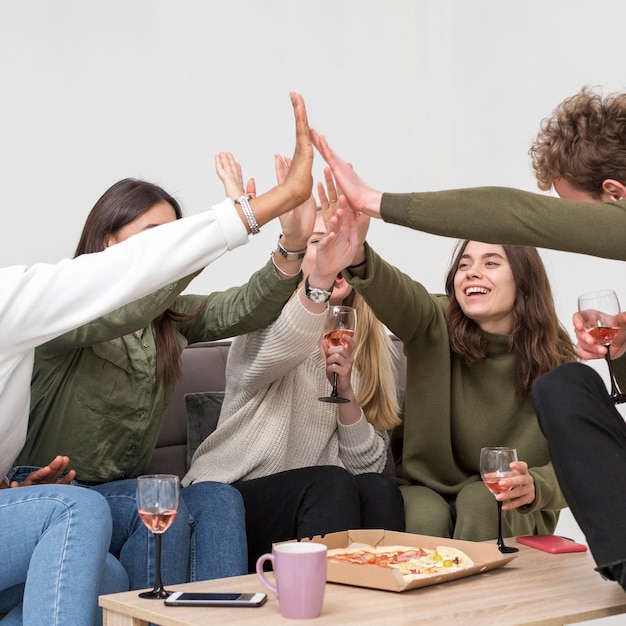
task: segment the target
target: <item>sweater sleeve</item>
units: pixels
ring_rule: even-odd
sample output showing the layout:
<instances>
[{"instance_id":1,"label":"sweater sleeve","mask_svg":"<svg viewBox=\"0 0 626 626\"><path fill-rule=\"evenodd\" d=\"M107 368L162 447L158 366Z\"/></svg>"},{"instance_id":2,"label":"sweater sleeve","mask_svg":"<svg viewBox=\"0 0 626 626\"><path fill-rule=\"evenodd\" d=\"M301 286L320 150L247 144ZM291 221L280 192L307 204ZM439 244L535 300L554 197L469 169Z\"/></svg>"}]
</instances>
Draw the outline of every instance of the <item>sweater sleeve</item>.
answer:
<instances>
[{"instance_id":1,"label":"sweater sleeve","mask_svg":"<svg viewBox=\"0 0 626 626\"><path fill-rule=\"evenodd\" d=\"M385 221L437 235L483 241L496 244L526 245L591 255L603 258L626 260L626 250L623 234L626 230L626 201L598 203L575 201L503 187L486 187L436 192L404 194L382 194L381 215ZM590 231L591 219L594 227Z\"/></svg>"},{"instance_id":2,"label":"sweater sleeve","mask_svg":"<svg viewBox=\"0 0 626 626\"><path fill-rule=\"evenodd\" d=\"M535 499L531 504L519 507L519 511L523 513L532 513L543 510L549 510L558 511L568 506L559 486L552 463L551 462L541 467L530 468L529 473L533 478L535 486Z\"/></svg>"},{"instance_id":3,"label":"sweater sleeve","mask_svg":"<svg viewBox=\"0 0 626 626\"><path fill-rule=\"evenodd\" d=\"M239 387L246 387L246 396L268 387L275 381L279 380L309 357L312 351L317 349L317 344L321 336L325 312L317 314L306 311L297 295L286 304L277 320L268 327L234 339L229 352L226 378ZM233 375L238 380L232 380Z\"/></svg>"},{"instance_id":4,"label":"sweater sleeve","mask_svg":"<svg viewBox=\"0 0 626 626\"><path fill-rule=\"evenodd\" d=\"M276 320L297 286L301 275L285 279L279 278L270 260L251 276L247 283L218 292L214 292L205 297L206 303L200 315L179 324L180 331L187 339L189 343L227 338L249 333L268 326ZM189 300L189 296L183 296L180 303ZM183 305L182 310L188 310Z\"/></svg>"},{"instance_id":5,"label":"sweater sleeve","mask_svg":"<svg viewBox=\"0 0 626 626\"><path fill-rule=\"evenodd\" d=\"M361 417L356 423L349 425L344 425L338 422L339 446L339 455L346 469L353 474L358 474L372 472L381 473L386 465L389 438L385 431L376 430L366 419L361 410Z\"/></svg>"},{"instance_id":6,"label":"sweater sleeve","mask_svg":"<svg viewBox=\"0 0 626 626\"><path fill-rule=\"evenodd\" d=\"M0 270L3 289L0 295L0 344L7 353L26 351L123 305L133 301L204 267L230 249L247 242L247 233L229 199L209 211L150 229L96 254L86 254L74 259L66 259L55 265L38 264L29 267L15 266Z\"/></svg>"}]
</instances>

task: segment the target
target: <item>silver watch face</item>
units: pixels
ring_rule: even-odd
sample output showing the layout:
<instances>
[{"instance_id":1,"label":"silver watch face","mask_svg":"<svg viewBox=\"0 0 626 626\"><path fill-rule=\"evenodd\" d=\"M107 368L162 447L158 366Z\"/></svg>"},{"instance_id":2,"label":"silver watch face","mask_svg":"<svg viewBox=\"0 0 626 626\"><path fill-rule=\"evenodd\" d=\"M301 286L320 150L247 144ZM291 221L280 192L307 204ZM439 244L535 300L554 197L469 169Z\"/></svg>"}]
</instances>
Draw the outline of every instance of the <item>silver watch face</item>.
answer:
<instances>
[{"instance_id":1,"label":"silver watch face","mask_svg":"<svg viewBox=\"0 0 626 626\"><path fill-rule=\"evenodd\" d=\"M324 303L328 301L330 297L330 293L324 290L317 288L313 287L309 287L308 291L306 294L309 299L313 302L318 303Z\"/></svg>"}]
</instances>

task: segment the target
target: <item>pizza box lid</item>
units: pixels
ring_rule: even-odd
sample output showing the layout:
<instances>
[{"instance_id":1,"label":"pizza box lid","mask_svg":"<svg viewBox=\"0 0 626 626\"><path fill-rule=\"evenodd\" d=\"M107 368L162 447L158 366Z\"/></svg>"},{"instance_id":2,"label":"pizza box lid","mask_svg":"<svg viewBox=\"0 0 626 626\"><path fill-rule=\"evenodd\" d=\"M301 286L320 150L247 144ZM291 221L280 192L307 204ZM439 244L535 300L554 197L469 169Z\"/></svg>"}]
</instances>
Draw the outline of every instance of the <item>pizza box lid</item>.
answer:
<instances>
[{"instance_id":1,"label":"pizza box lid","mask_svg":"<svg viewBox=\"0 0 626 626\"><path fill-rule=\"evenodd\" d=\"M377 530L351 530L327 534L302 540L325 544L329 549L344 548L356 543L373 546L398 545L431 549L441 546L447 546L457 548L469 556L476 565L470 568L407 582L397 570L371 565L328 562L327 582L331 582L398 592L432 585L473 575L503 566L511 561L515 555L501 553L494 542L490 543L456 540L445 538L376 529Z\"/></svg>"}]
</instances>

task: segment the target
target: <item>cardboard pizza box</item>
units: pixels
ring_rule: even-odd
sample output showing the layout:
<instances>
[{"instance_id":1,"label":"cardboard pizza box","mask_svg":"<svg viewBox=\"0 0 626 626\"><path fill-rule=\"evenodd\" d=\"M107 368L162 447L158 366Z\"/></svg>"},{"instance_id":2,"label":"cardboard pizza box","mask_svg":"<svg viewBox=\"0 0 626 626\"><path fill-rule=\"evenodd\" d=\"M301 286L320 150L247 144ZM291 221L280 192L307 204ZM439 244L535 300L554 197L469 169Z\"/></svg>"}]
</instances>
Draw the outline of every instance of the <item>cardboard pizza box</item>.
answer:
<instances>
[{"instance_id":1,"label":"cardboard pizza box","mask_svg":"<svg viewBox=\"0 0 626 626\"><path fill-rule=\"evenodd\" d=\"M431 549L441 546L447 546L457 548L469 556L475 565L471 568L406 582L397 570L371 565L328 562L327 581L337 583L399 592L440 583L477 574L503 566L515 558L515 555L500 553L495 542L489 543L455 540L445 538L382 530L349 530L302 540L325 544L329 549L346 548L354 544L363 544L373 546L398 545Z\"/></svg>"}]
</instances>

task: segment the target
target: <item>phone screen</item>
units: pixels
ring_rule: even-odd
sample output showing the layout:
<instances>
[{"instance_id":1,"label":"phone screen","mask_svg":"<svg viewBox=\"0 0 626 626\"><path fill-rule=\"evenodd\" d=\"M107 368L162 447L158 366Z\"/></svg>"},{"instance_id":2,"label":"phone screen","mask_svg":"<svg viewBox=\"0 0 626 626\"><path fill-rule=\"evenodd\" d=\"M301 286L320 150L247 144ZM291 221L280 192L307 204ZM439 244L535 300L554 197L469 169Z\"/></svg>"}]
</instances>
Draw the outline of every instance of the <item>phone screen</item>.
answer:
<instances>
[{"instance_id":1,"label":"phone screen","mask_svg":"<svg viewBox=\"0 0 626 626\"><path fill-rule=\"evenodd\" d=\"M245 601L250 601L254 594L250 593L199 593L201 592L187 593L183 592L176 598L180 601L238 601L236 600Z\"/></svg>"},{"instance_id":2,"label":"phone screen","mask_svg":"<svg viewBox=\"0 0 626 626\"><path fill-rule=\"evenodd\" d=\"M268 599L265 593L220 593L198 592L174 592L171 596L165 599L165 604L169 606L215 606L256 607L260 606Z\"/></svg>"}]
</instances>

